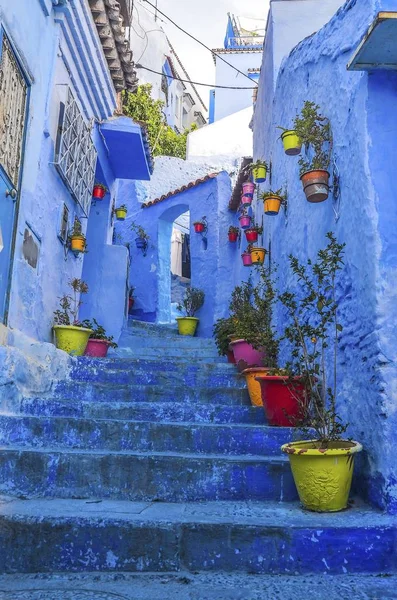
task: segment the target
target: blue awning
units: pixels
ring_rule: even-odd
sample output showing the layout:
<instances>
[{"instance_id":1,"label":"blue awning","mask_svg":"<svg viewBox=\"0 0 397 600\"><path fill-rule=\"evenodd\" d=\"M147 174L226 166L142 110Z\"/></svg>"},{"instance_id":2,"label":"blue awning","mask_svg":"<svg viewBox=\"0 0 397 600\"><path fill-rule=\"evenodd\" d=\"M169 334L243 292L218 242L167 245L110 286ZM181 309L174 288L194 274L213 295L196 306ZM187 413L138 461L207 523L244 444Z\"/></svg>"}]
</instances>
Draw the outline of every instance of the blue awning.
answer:
<instances>
[{"instance_id":1,"label":"blue awning","mask_svg":"<svg viewBox=\"0 0 397 600\"><path fill-rule=\"evenodd\" d=\"M131 118L122 116L109 119L100 125L100 129L104 139L109 156L109 161L115 178L119 178L133 180L150 180L150 175L153 170L153 164L149 144L147 140L146 133L142 128L140 124L135 123Z\"/></svg>"},{"instance_id":2,"label":"blue awning","mask_svg":"<svg viewBox=\"0 0 397 600\"><path fill-rule=\"evenodd\" d=\"M382 69L397 70L397 12L380 12L364 37L347 67L348 70L369 71L369 70Z\"/></svg>"}]
</instances>

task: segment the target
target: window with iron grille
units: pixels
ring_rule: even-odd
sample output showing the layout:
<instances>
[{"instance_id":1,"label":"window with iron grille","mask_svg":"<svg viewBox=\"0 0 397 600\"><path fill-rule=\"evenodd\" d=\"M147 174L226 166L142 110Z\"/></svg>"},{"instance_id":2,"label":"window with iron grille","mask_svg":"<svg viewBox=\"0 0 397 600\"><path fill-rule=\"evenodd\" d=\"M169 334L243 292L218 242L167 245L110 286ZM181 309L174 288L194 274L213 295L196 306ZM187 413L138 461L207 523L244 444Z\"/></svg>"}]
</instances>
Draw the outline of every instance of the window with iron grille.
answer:
<instances>
[{"instance_id":1,"label":"window with iron grille","mask_svg":"<svg viewBox=\"0 0 397 600\"><path fill-rule=\"evenodd\" d=\"M91 128L86 124L72 93L69 87L66 102L61 102L58 133L55 152L55 166L74 199L81 207L86 217L88 217L91 202L97 155L91 136Z\"/></svg>"}]
</instances>

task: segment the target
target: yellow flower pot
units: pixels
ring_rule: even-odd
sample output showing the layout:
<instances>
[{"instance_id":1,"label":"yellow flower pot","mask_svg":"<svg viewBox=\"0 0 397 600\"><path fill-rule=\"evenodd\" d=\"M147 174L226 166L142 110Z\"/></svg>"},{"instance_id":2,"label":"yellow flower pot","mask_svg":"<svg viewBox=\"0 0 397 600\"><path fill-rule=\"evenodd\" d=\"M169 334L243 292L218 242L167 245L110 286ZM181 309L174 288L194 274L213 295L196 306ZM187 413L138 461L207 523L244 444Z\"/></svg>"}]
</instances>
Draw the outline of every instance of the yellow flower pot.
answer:
<instances>
[{"instance_id":1,"label":"yellow flower pot","mask_svg":"<svg viewBox=\"0 0 397 600\"><path fill-rule=\"evenodd\" d=\"M272 196L267 198L266 198L264 202L264 212L265 214L273 216L278 214L279 212L282 200L281 197L277 196Z\"/></svg>"},{"instance_id":2,"label":"yellow flower pot","mask_svg":"<svg viewBox=\"0 0 397 600\"><path fill-rule=\"evenodd\" d=\"M301 147L302 145L300 139L297 135L294 130L289 130L284 132L281 136L282 141L284 146L284 150L287 155L292 156L299 155L301 151Z\"/></svg>"},{"instance_id":3,"label":"yellow flower pot","mask_svg":"<svg viewBox=\"0 0 397 600\"><path fill-rule=\"evenodd\" d=\"M126 209L116 208L115 211L117 220L121 221L125 220L125 219L127 215L127 211Z\"/></svg>"},{"instance_id":4,"label":"yellow flower pot","mask_svg":"<svg viewBox=\"0 0 397 600\"><path fill-rule=\"evenodd\" d=\"M76 326L56 325L53 328L55 334L56 344L57 348L62 350L73 356L81 356L84 354L88 341L89 337L93 330Z\"/></svg>"},{"instance_id":5,"label":"yellow flower pot","mask_svg":"<svg viewBox=\"0 0 397 600\"><path fill-rule=\"evenodd\" d=\"M252 249L250 253L251 255L251 259L253 264L263 264L264 262L266 252L265 248L257 247Z\"/></svg>"},{"instance_id":6,"label":"yellow flower pot","mask_svg":"<svg viewBox=\"0 0 397 600\"><path fill-rule=\"evenodd\" d=\"M194 336L195 334L199 319L194 317L178 317L176 318L178 325L178 331L180 335L190 336Z\"/></svg>"},{"instance_id":7,"label":"yellow flower pot","mask_svg":"<svg viewBox=\"0 0 397 600\"><path fill-rule=\"evenodd\" d=\"M305 508L318 512L334 512L342 510L347 507L351 485L354 463L354 454L362 451L362 445L357 442L342 440L330 443L329 449L318 449L318 442L313 441L293 442L282 446L282 451L288 454L293 475L300 499Z\"/></svg>"},{"instance_id":8,"label":"yellow flower pot","mask_svg":"<svg viewBox=\"0 0 397 600\"><path fill-rule=\"evenodd\" d=\"M70 239L70 247L73 252L84 252L85 250L86 240L84 236L82 235L75 235L77 236L72 236Z\"/></svg>"},{"instance_id":9,"label":"yellow flower pot","mask_svg":"<svg viewBox=\"0 0 397 600\"><path fill-rule=\"evenodd\" d=\"M263 167L257 167L252 169L253 178L256 183L263 183L266 179L267 172L266 167L262 166Z\"/></svg>"},{"instance_id":10,"label":"yellow flower pot","mask_svg":"<svg viewBox=\"0 0 397 600\"><path fill-rule=\"evenodd\" d=\"M245 369L242 373L245 377L248 390L252 406L263 406L261 391L261 384L255 379L259 375L266 375L269 371L269 369L265 367L255 367L251 368Z\"/></svg>"}]
</instances>

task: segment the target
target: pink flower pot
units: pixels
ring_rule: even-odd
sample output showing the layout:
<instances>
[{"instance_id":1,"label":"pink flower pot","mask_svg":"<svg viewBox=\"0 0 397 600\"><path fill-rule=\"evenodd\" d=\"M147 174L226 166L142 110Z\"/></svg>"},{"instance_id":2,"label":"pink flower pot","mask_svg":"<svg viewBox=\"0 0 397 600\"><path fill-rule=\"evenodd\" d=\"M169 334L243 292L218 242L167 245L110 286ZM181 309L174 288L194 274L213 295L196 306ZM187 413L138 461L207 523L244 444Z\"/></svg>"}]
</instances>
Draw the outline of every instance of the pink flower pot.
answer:
<instances>
[{"instance_id":1,"label":"pink flower pot","mask_svg":"<svg viewBox=\"0 0 397 600\"><path fill-rule=\"evenodd\" d=\"M252 196L254 194L255 188L255 184L251 182L246 182L242 184L242 191L243 195L247 195L247 194Z\"/></svg>"},{"instance_id":2,"label":"pink flower pot","mask_svg":"<svg viewBox=\"0 0 397 600\"><path fill-rule=\"evenodd\" d=\"M86 348L85 352L85 356L89 356L93 357L102 358L106 357L108 351L109 345L107 341L95 339L89 339Z\"/></svg>"},{"instance_id":3,"label":"pink flower pot","mask_svg":"<svg viewBox=\"0 0 397 600\"><path fill-rule=\"evenodd\" d=\"M235 358L236 363L240 372L247 368L258 366L263 366L265 357L265 352L254 349L252 345L248 344L244 339L240 339L231 342L229 346L232 350Z\"/></svg>"},{"instance_id":4,"label":"pink flower pot","mask_svg":"<svg viewBox=\"0 0 397 600\"><path fill-rule=\"evenodd\" d=\"M252 196L246 195L242 195L241 198L241 203L243 206L247 206L251 205L253 199Z\"/></svg>"},{"instance_id":5,"label":"pink flower pot","mask_svg":"<svg viewBox=\"0 0 397 600\"><path fill-rule=\"evenodd\" d=\"M239 218L240 226L244 229L250 227L251 221L251 217L249 216L242 216Z\"/></svg>"},{"instance_id":6,"label":"pink flower pot","mask_svg":"<svg viewBox=\"0 0 397 600\"><path fill-rule=\"evenodd\" d=\"M244 253L241 255L243 263L243 266L248 266L246 267L252 266L252 260L251 253L247 253L249 252L245 253Z\"/></svg>"}]
</instances>

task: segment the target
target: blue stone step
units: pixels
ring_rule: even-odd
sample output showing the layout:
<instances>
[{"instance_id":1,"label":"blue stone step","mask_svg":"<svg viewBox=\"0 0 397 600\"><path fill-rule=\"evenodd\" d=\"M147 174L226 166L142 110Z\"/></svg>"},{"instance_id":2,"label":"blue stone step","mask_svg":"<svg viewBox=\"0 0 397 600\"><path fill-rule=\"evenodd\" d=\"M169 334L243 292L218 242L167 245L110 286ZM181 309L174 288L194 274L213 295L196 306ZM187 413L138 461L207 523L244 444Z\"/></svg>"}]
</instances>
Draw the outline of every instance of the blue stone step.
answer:
<instances>
[{"instance_id":1,"label":"blue stone step","mask_svg":"<svg viewBox=\"0 0 397 600\"><path fill-rule=\"evenodd\" d=\"M36 416L71 416L88 418L123 419L140 421L163 422L168 421L177 422L220 423L266 424L263 408L259 407L233 405L225 406L218 404L201 405L172 402L141 402L134 404L130 402L91 402L78 399L73 401L35 398L28 398L21 401L20 408L20 413Z\"/></svg>"},{"instance_id":2,"label":"blue stone step","mask_svg":"<svg viewBox=\"0 0 397 600\"><path fill-rule=\"evenodd\" d=\"M396 574L395 545L397 530L395 518L361 506L337 514L317 514L304 511L295 503L247 502L211 502L183 504L107 501L87 503L83 500L36 500L14 500L0 503L0 571L4 573L103 572L184 572L208 571L217 572L219 581L226 576L219 572L308 576L321 573L322 584L311 590L310 598L319 598L332 582L326 575L340 575L343 589L341 600L359 598L352 592L348 576L355 573ZM238 596L230 587L227 595L218 598L286 598L278 593L284 579L280 578L271 588L271 596L258 588L258 594L247 596L244 588ZM374 583L366 598L393 598L393 594L384 596ZM300 598L298 585L293 597ZM194 595L195 599L204 599L208 596ZM163 585L166 596L168 585Z\"/></svg>"},{"instance_id":3,"label":"blue stone step","mask_svg":"<svg viewBox=\"0 0 397 600\"><path fill-rule=\"evenodd\" d=\"M112 451L130 450L144 452L160 452L239 455L244 454L281 456L280 446L293 440L294 429L262 426L234 424L225 425L182 423L158 423L101 419L88 419L65 417L0 416L0 443L4 446L11 445L26 448L42 448L48 445L52 448Z\"/></svg>"},{"instance_id":4,"label":"blue stone step","mask_svg":"<svg viewBox=\"0 0 397 600\"><path fill-rule=\"evenodd\" d=\"M160 359L165 359L177 363L210 363L227 364L226 357L220 357L215 350L201 349L197 350L185 348L180 348L174 347L163 349L143 347L137 343L137 347L118 348L110 355L126 359L141 359L154 361Z\"/></svg>"},{"instance_id":5,"label":"blue stone step","mask_svg":"<svg viewBox=\"0 0 397 600\"><path fill-rule=\"evenodd\" d=\"M189 364L170 358L163 354L162 357L153 359L143 358L137 357L133 358L127 357L115 357L100 359L85 357L79 357L75 359L72 370L72 374L84 376L86 374L109 371L132 372L138 372L149 371L153 372L192 373L214 374L227 375L244 380L239 375L235 365L229 363L209 361L198 365L194 363Z\"/></svg>"},{"instance_id":6,"label":"blue stone step","mask_svg":"<svg viewBox=\"0 0 397 600\"><path fill-rule=\"evenodd\" d=\"M56 385L53 394L55 399L83 400L87 401L106 402L110 400L124 402L175 402L200 404L239 405L250 405L248 392L242 384L240 388L232 387L198 387L194 386L176 387L169 382L163 385L157 383L140 385L130 384L100 383L95 381L87 384L83 381L64 381Z\"/></svg>"},{"instance_id":7,"label":"blue stone step","mask_svg":"<svg viewBox=\"0 0 397 600\"><path fill-rule=\"evenodd\" d=\"M287 501L295 500L297 495L287 458L262 456L171 453L148 453L128 451L120 452L105 451L61 450L50 448L35 450L15 446L4 448L0 454L0 493L30 497L96 498L105 499L186 502L210 500L264 500Z\"/></svg>"}]
</instances>

